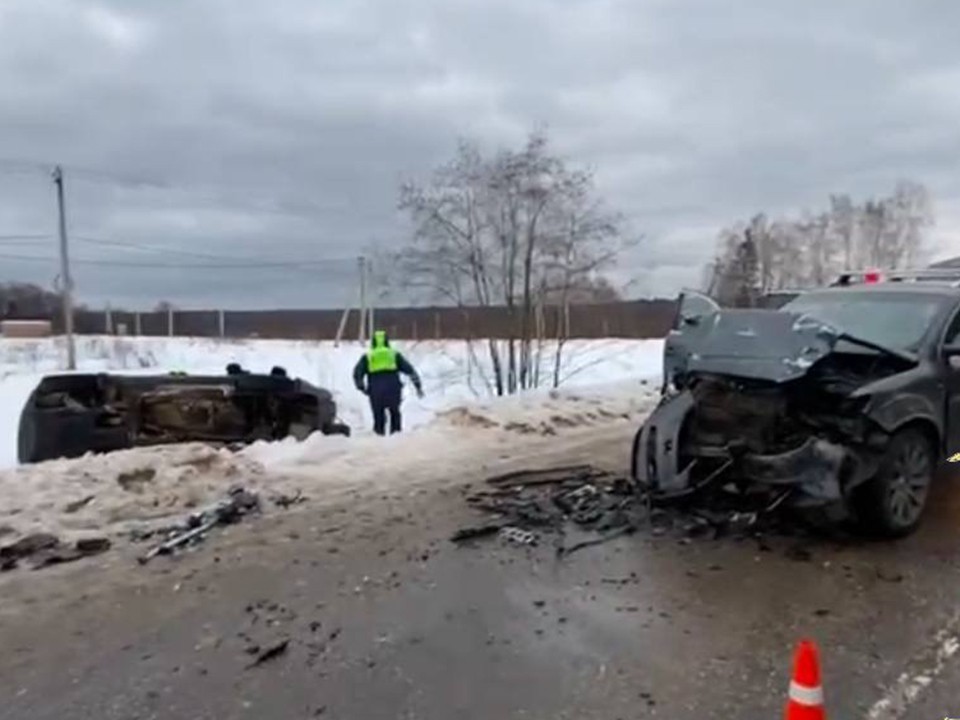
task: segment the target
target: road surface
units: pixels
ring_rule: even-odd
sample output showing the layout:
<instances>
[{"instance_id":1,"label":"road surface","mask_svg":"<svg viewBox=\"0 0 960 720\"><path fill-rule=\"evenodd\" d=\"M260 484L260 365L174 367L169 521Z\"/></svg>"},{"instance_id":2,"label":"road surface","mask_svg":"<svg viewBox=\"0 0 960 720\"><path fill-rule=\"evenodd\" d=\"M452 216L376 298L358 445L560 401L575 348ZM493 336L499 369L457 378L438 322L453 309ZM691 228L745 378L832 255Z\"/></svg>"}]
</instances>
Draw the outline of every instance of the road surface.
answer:
<instances>
[{"instance_id":1,"label":"road surface","mask_svg":"<svg viewBox=\"0 0 960 720\"><path fill-rule=\"evenodd\" d=\"M131 548L62 568L0 575L0 718L7 720L226 720L234 718L477 719L773 718L782 714L793 644L809 635L820 644L829 716L840 718L899 717L929 720L960 715L960 655L950 651L960 605L960 494L946 481L920 534L899 543L811 541L798 552L792 539L679 541L640 533L557 560L550 547L520 549L491 541L461 548L447 541L452 531L477 519L463 502L466 484L508 468L584 460L623 471L632 425L623 421L551 438L536 438L464 463L424 469L399 468L388 489L358 486L229 529L183 557L136 566ZM285 639L285 650L255 666L255 659Z\"/></svg>"}]
</instances>

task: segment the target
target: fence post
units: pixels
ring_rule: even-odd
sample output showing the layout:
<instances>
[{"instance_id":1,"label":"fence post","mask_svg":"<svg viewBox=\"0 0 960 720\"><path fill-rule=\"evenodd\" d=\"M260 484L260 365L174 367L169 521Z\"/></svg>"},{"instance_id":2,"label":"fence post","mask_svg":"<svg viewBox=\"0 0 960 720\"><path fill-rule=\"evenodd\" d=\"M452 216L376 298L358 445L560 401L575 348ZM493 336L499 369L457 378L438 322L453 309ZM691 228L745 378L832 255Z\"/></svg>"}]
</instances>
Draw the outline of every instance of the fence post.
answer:
<instances>
[{"instance_id":1,"label":"fence post","mask_svg":"<svg viewBox=\"0 0 960 720\"><path fill-rule=\"evenodd\" d=\"M107 335L113 335L113 327L112 312L110 304L108 303L105 310L105 330Z\"/></svg>"},{"instance_id":2,"label":"fence post","mask_svg":"<svg viewBox=\"0 0 960 720\"><path fill-rule=\"evenodd\" d=\"M221 339L225 337L225 311L222 309L218 309L218 318L219 336Z\"/></svg>"},{"instance_id":3,"label":"fence post","mask_svg":"<svg viewBox=\"0 0 960 720\"><path fill-rule=\"evenodd\" d=\"M141 315L139 311L135 313L135 334L140 337L142 334Z\"/></svg>"},{"instance_id":4,"label":"fence post","mask_svg":"<svg viewBox=\"0 0 960 720\"><path fill-rule=\"evenodd\" d=\"M173 338L174 332L174 311L172 307L168 307L168 336Z\"/></svg>"}]
</instances>

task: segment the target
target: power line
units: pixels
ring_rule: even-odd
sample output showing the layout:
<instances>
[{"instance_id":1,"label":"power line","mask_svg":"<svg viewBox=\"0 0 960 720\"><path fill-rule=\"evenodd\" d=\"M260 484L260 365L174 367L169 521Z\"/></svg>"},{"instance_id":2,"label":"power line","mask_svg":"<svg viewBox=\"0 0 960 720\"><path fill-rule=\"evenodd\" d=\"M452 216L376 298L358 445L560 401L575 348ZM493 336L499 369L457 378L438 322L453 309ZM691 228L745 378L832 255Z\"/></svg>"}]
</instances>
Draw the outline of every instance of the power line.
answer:
<instances>
[{"instance_id":1,"label":"power line","mask_svg":"<svg viewBox=\"0 0 960 720\"><path fill-rule=\"evenodd\" d=\"M195 269L200 270L282 268L303 268L310 267L314 268L344 262L342 259L326 260L266 261L240 263L209 263L205 264L136 262L130 262L106 260L82 259L71 258L71 263L85 265L111 267L144 268L161 269ZM48 262L55 262L58 258L1 253L0 258L10 260ZM353 258L349 262L356 262Z\"/></svg>"},{"instance_id":2,"label":"power line","mask_svg":"<svg viewBox=\"0 0 960 720\"><path fill-rule=\"evenodd\" d=\"M0 244L5 245L17 245L32 244L38 240L48 240L53 237L49 234L24 234L18 235L13 234L9 235L0 235Z\"/></svg>"},{"instance_id":3,"label":"power line","mask_svg":"<svg viewBox=\"0 0 960 720\"><path fill-rule=\"evenodd\" d=\"M175 248L154 246L128 241L123 241L85 236L75 236L76 239L89 244L164 254L220 261L226 261L231 264L241 261L249 262L253 266L259 266L265 263L274 263L279 262L300 265L302 260L278 261L274 259L252 256L243 256L203 253ZM310 262L319 263L342 263L353 262L354 258L329 258Z\"/></svg>"}]
</instances>

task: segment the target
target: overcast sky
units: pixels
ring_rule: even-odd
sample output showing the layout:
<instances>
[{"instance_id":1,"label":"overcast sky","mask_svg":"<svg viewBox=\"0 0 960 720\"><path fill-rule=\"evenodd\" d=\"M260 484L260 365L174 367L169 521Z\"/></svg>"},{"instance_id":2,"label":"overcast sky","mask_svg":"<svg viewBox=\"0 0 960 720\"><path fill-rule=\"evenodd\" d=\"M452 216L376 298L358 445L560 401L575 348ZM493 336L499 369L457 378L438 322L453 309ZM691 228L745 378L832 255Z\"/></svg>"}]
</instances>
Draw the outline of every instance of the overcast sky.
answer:
<instances>
[{"instance_id":1,"label":"overcast sky","mask_svg":"<svg viewBox=\"0 0 960 720\"><path fill-rule=\"evenodd\" d=\"M941 256L960 251L960 1L946 0L0 0L0 278L52 283L57 273L55 199L48 166L64 164L77 293L86 303L149 307L164 298L184 307L338 306L354 298L355 257L364 247L396 245L406 232L394 209L398 179L422 176L452 152L460 135L491 147L520 144L531 128L545 124L563 156L595 168L602 193L646 239L642 250L619 270L645 294L669 294L696 281L719 227L760 210L790 212L821 207L831 191L865 195L888 191L899 177L924 182L934 194L938 223L933 236Z\"/></svg>"}]
</instances>

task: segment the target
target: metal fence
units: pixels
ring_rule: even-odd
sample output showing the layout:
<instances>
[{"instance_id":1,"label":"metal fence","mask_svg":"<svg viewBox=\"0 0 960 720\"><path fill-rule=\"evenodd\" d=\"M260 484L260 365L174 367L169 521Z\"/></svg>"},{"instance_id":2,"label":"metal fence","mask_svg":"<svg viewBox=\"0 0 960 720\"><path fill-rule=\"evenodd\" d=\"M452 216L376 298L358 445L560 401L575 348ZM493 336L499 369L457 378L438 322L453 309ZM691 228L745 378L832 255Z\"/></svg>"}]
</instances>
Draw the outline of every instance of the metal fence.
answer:
<instances>
[{"instance_id":1,"label":"metal fence","mask_svg":"<svg viewBox=\"0 0 960 720\"><path fill-rule=\"evenodd\" d=\"M158 336L245 337L302 339L335 339L344 310L270 310L256 311L178 310L146 312L102 311L82 310L75 313L75 331L80 334L102 334ZM545 307L536 313L534 332L545 337L594 338L657 338L666 335L677 307L673 300L640 300L614 303ZM377 308L375 316L376 326L386 330L394 338L408 340L517 337L523 322L519 312L506 307L438 308ZM352 311L347 318L344 338L357 338L360 333L358 312ZM53 317L54 332L62 332L61 318Z\"/></svg>"}]
</instances>

